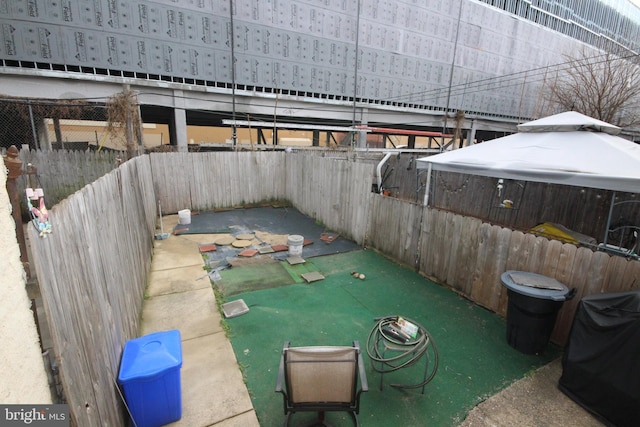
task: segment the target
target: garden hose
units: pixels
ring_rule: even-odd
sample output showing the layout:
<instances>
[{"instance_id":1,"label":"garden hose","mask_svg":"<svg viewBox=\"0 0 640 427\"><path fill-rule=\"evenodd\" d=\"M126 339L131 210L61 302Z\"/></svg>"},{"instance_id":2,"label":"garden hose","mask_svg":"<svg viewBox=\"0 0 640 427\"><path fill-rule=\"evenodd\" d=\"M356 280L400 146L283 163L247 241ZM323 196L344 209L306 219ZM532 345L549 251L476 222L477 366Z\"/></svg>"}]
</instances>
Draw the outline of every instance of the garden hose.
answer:
<instances>
[{"instance_id":1,"label":"garden hose","mask_svg":"<svg viewBox=\"0 0 640 427\"><path fill-rule=\"evenodd\" d=\"M396 384L391 384L392 387L403 388L418 388L423 387L432 380L438 370L438 351L434 340L427 330L416 322L405 317L403 319L418 327L418 331L415 337L405 336L394 327L400 316L387 316L380 318L376 318L377 322L370 332L367 339L367 352L370 358L373 370L383 375L416 364L424 355L426 359L425 374L422 382L410 385ZM429 348L432 349L433 366L431 372L427 375L430 359ZM384 354L388 351L392 351L394 355L390 357Z\"/></svg>"}]
</instances>

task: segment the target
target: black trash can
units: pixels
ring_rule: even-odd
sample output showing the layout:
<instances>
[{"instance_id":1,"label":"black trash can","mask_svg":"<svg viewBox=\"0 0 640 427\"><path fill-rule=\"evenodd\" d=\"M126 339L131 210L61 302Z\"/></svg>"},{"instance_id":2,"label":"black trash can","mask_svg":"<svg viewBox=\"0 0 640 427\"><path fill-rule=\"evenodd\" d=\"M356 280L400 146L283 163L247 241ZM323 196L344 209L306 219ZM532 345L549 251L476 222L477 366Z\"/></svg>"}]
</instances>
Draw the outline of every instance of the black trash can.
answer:
<instances>
[{"instance_id":1,"label":"black trash can","mask_svg":"<svg viewBox=\"0 0 640 427\"><path fill-rule=\"evenodd\" d=\"M564 285L554 279L541 275L528 272L509 270L501 275L502 284L508 289L507 327L507 341L510 346L525 354L542 354L547 347L555 324L558 312L565 301L573 297L575 290L571 291Z\"/></svg>"}]
</instances>

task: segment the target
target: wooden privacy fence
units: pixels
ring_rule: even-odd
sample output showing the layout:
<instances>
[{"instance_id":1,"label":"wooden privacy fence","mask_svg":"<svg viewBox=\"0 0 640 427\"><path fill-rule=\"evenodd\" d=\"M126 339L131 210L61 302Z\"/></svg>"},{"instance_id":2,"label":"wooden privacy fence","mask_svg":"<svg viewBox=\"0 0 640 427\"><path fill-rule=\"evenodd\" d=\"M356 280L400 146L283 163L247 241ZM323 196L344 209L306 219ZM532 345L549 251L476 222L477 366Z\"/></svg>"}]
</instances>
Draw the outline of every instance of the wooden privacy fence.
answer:
<instances>
[{"instance_id":1,"label":"wooden privacy fence","mask_svg":"<svg viewBox=\"0 0 640 427\"><path fill-rule=\"evenodd\" d=\"M566 343L578 302L582 297L593 293L626 291L640 288L640 262L545 238L489 224L476 219L376 195L371 198L372 219L370 223L368 244L395 259L415 267L422 274L453 289L474 302L504 316L507 310L507 290L501 285L500 276L505 270L522 270L543 274L557 279L569 287L577 290L576 296L564 304L559 314L552 340L562 346Z\"/></svg>"},{"instance_id":2,"label":"wooden privacy fence","mask_svg":"<svg viewBox=\"0 0 640 427\"><path fill-rule=\"evenodd\" d=\"M372 175L370 165L338 159L324 159L314 154L256 151L237 152L183 153L150 153L156 195L164 212L174 213L182 209L205 210L242 206L271 201L290 201L296 208L332 229L360 243L364 240Z\"/></svg>"},{"instance_id":3,"label":"wooden privacy fence","mask_svg":"<svg viewBox=\"0 0 640 427\"><path fill-rule=\"evenodd\" d=\"M138 322L152 254L155 225L155 206L149 157L139 157L124 164L61 202L49 212L54 232L45 238L40 238L34 228L30 227L29 235L34 262L64 389L74 425L82 426L123 425L127 424L115 383L122 349L126 341L138 335Z\"/></svg>"},{"instance_id":4,"label":"wooden privacy fence","mask_svg":"<svg viewBox=\"0 0 640 427\"><path fill-rule=\"evenodd\" d=\"M34 179L34 185L39 186L44 189L47 206L53 206L86 185L91 183L117 167L119 157L122 153L111 151L79 151L57 150L50 151L30 150L24 147L20 152L19 158L23 163L24 170L29 162L37 168L37 175ZM24 194L24 189L30 186L26 174L19 179L19 187L20 195Z\"/></svg>"},{"instance_id":5,"label":"wooden privacy fence","mask_svg":"<svg viewBox=\"0 0 640 427\"><path fill-rule=\"evenodd\" d=\"M254 204L265 201L286 199L285 176L285 156L289 153L248 151L243 152L175 153L152 153L150 156L156 194L164 212L176 212L182 209L204 210Z\"/></svg>"},{"instance_id":6,"label":"wooden privacy fence","mask_svg":"<svg viewBox=\"0 0 640 427\"><path fill-rule=\"evenodd\" d=\"M125 341L137 336L139 315L152 255L158 199L165 213L173 213L185 208L200 210L256 204L267 201L289 201L302 212L357 243L370 247L444 285L479 304L504 316L507 302L506 291L500 283L500 274L507 269L521 269L554 277L578 291L576 297L563 305L553 336L554 341L563 344L567 338L577 303L583 295L640 288L640 261L634 261L489 224L477 219L370 192L375 164L357 161L347 155L344 159L326 158L312 154L272 152L230 152L224 153L160 153L134 158L61 202L52 209L53 234L43 239L31 228L30 237L35 265L51 330L62 379L74 424L84 426L125 425L115 382L120 357Z\"/></svg>"},{"instance_id":7,"label":"wooden privacy fence","mask_svg":"<svg viewBox=\"0 0 640 427\"><path fill-rule=\"evenodd\" d=\"M377 194L371 193L369 202L370 208L370 218L368 225L366 245L376 249L401 263L416 269L417 265L420 232L422 209L420 205ZM428 252L427 256L435 256Z\"/></svg>"},{"instance_id":8,"label":"wooden privacy fence","mask_svg":"<svg viewBox=\"0 0 640 427\"><path fill-rule=\"evenodd\" d=\"M372 166L364 163L357 163L345 160L325 159L317 156L298 153L289 153L286 157L286 172L287 198L298 210L319 221L330 229L360 244L364 242L369 213L369 198L371 194Z\"/></svg>"}]
</instances>

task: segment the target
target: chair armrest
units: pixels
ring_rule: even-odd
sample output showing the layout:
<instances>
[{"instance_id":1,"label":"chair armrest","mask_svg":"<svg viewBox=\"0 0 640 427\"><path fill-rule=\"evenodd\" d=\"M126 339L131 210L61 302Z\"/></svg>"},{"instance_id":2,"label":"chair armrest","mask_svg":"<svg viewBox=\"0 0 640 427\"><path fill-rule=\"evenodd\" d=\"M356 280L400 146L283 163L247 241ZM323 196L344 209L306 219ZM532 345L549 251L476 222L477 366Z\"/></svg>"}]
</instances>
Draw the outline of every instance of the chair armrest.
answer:
<instances>
[{"instance_id":1,"label":"chair armrest","mask_svg":"<svg viewBox=\"0 0 640 427\"><path fill-rule=\"evenodd\" d=\"M357 349L359 374L361 386L361 392L368 392L368 383L365 368L361 351L360 346L358 341L353 341L353 346Z\"/></svg>"},{"instance_id":2,"label":"chair armrest","mask_svg":"<svg viewBox=\"0 0 640 427\"><path fill-rule=\"evenodd\" d=\"M281 356L279 368L278 373L277 382L275 391L283 393L282 385L284 378L284 360L282 356Z\"/></svg>"},{"instance_id":3,"label":"chair armrest","mask_svg":"<svg viewBox=\"0 0 640 427\"><path fill-rule=\"evenodd\" d=\"M286 392L282 389L282 384L284 380L284 349L288 348L290 346L290 342L289 341L285 341L281 355L279 367L276 387L275 392L279 392L285 395L286 397Z\"/></svg>"}]
</instances>

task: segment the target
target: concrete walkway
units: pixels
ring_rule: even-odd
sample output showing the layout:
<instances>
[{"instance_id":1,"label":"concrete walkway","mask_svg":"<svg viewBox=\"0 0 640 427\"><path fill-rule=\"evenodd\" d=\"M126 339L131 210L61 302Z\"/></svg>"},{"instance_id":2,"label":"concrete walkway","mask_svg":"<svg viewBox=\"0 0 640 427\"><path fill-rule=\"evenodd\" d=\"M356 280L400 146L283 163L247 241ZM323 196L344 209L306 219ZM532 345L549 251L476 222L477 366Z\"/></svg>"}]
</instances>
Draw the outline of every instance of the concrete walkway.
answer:
<instances>
[{"instance_id":1,"label":"concrete walkway","mask_svg":"<svg viewBox=\"0 0 640 427\"><path fill-rule=\"evenodd\" d=\"M220 323L221 318L210 281L204 269L204 262L199 250L199 244L213 242L213 235L208 234L171 236L166 240L156 240L146 296L143 306L140 335L177 328L181 332L182 344L181 392L182 396L182 419L169 425L195 427L213 426L228 427L259 427L259 423L231 345ZM164 232L172 231L178 221L178 215L163 217Z\"/></svg>"},{"instance_id":2,"label":"concrete walkway","mask_svg":"<svg viewBox=\"0 0 640 427\"><path fill-rule=\"evenodd\" d=\"M568 397L558 389L557 385L562 372L561 359L556 360L540 368L530 375L516 382L499 393L490 397L470 411L466 419L459 427L510 427L514 426L525 427L564 427L569 426L592 427L601 427L605 425Z\"/></svg>"}]
</instances>

